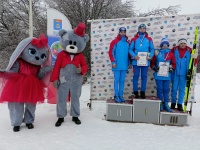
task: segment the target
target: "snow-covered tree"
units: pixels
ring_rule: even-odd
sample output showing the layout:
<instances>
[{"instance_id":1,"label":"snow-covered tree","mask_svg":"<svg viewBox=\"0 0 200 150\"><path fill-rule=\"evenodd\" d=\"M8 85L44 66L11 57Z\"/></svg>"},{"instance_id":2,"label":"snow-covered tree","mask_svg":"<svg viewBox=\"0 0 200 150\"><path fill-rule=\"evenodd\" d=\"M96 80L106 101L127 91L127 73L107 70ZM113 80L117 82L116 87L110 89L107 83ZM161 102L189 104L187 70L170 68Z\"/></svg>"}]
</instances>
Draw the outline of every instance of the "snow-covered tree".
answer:
<instances>
[{"instance_id":1,"label":"snow-covered tree","mask_svg":"<svg viewBox=\"0 0 200 150\"><path fill-rule=\"evenodd\" d=\"M46 33L46 7L54 8L63 13L69 20L73 28L81 21L87 23L87 20L98 19L124 18L143 16L160 15L173 15L177 14L180 8L179 6L170 6L167 8L157 8L150 10L146 13L142 13L138 10L135 9L135 4L136 4L134 0L128 0L124 1L118 0L32 0L33 18L33 30L34 36L38 36L40 32ZM0 11L0 68L5 68L9 60L10 55L21 40L28 36L29 26L29 0L1 0ZM89 42L84 52L87 59L88 64L90 64L90 48ZM89 23L86 32L90 34L90 28Z\"/></svg>"}]
</instances>

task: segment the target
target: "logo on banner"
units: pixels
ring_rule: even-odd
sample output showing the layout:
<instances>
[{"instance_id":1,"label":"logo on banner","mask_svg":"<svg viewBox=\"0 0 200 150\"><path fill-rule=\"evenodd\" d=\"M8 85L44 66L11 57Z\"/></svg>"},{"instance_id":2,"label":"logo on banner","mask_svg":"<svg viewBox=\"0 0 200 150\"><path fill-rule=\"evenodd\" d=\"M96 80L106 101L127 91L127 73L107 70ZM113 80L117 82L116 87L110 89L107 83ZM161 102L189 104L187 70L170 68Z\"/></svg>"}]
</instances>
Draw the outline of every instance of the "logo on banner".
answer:
<instances>
[{"instance_id":1,"label":"logo on banner","mask_svg":"<svg viewBox=\"0 0 200 150\"><path fill-rule=\"evenodd\" d=\"M55 30L61 30L62 28L62 20L58 19L54 19L54 27L53 25L54 29Z\"/></svg>"},{"instance_id":2,"label":"logo on banner","mask_svg":"<svg viewBox=\"0 0 200 150\"><path fill-rule=\"evenodd\" d=\"M53 27L54 31L53 30L53 35L58 36L59 29L60 31L62 28L62 20L60 19L54 19L53 23Z\"/></svg>"}]
</instances>

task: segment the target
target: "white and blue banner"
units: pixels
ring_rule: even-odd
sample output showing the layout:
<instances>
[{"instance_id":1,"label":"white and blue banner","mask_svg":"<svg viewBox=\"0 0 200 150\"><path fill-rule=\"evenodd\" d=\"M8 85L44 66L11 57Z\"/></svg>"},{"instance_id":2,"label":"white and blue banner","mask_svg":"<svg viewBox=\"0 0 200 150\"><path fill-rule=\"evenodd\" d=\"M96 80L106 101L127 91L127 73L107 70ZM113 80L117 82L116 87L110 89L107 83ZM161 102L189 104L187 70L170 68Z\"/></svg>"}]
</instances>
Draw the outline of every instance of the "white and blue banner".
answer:
<instances>
[{"instance_id":1,"label":"white and blue banner","mask_svg":"<svg viewBox=\"0 0 200 150\"><path fill-rule=\"evenodd\" d=\"M170 48L177 45L178 39L183 38L187 38L187 45L192 48L193 44L194 37L195 27L200 25L200 13L195 15L168 16L158 17L131 18L119 19L92 20L91 25L91 46L92 50L91 55L91 100L104 100L112 98L114 93L113 86L113 73L111 69L111 64L108 53L109 49L110 42L117 36L119 27L125 27L127 30L127 35L130 41L138 31L138 26L143 23L147 25L147 31L150 37L152 37L155 49L159 48L160 42L163 37L167 37L170 43ZM129 69L126 76L124 94L124 99L130 99L133 90L132 83L133 72L132 69ZM153 77L153 72L149 67L147 88L146 95L156 95L156 90L155 81ZM194 86L192 86L190 93L190 101L195 101L194 92ZM194 79L193 84L195 81L195 75L193 79ZM139 85L140 88L140 82Z\"/></svg>"},{"instance_id":2,"label":"white and blue banner","mask_svg":"<svg viewBox=\"0 0 200 150\"><path fill-rule=\"evenodd\" d=\"M59 41L60 41L60 38L58 34L59 30L63 29L67 30L71 30L72 28L70 23L66 16L65 16L60 12L54 9L50 8L48 9L47 10L47 30L48 40L48 44L52 53L52 66L54 66L58 53L62 51L62 48ZM49 88L54 95L56 95L56 90L53 86L53 85L51 82L49 85ZM48 99L48 103L55 104L56 104L56 96L55 97Z\"/></svg>"},{"instance_id":3,"label":"white and blue banner","mask_svg":"<svg viewBox=\"0 0 200 150\"><path fill-rule=\"evenodd\" d=\"M52 65L54 65L57 57L57 55L62 49L59 42L60 38L58 34L59 30L63 29L67 30L71 30L72 28L72 27L69 21L66 16L65 16L60 12L54 9L50 8L48 9L47 10L47 29L48 41L48 45L50 46L52 53Z\"/></svg>"}]
</instances>

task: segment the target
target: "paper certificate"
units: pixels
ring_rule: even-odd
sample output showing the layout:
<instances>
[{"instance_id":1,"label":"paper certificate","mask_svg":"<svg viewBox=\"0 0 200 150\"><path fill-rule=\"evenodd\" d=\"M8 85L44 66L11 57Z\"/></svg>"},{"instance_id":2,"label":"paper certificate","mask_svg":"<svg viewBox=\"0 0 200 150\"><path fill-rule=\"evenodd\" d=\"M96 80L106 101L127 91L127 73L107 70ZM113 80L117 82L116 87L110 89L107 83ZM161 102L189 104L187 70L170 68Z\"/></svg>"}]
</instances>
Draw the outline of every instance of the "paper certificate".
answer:
<instances>
[{"instance_id":1,"label":"paper certificate","mask_svg":"<svg viewBox=\"0 0 200 150\"><path fill-rule=\"evenodd\" d=\"M137 66L148 66L147 56L147 52L138 52L138 56L141 58L138 60L137 61Z\"/></svg>"},{"instance_id":2,"label":"paper certificate","mask_svg":"<svg viewBox=\"0 0 200 150\"><path fill-rule=\"evenodd\" d=\"M169 62L159 62L159 70L157 75L159 76L168 77L169 73Z\"/></svg>"}]
</instances>

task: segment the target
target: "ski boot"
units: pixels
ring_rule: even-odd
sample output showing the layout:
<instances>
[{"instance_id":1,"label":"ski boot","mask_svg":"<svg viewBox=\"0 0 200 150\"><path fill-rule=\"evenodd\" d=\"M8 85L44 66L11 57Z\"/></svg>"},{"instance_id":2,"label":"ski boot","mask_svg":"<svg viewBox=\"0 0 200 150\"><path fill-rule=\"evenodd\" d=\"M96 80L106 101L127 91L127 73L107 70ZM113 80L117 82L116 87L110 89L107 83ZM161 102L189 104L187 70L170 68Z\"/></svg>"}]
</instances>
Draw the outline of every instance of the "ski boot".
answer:
<instances>
[{"instance_id":1,"label":"ski boot","mask_svg":"<svg viewBox=\"0 0 200 150\"><path fill-rule=\"evenodd\" d=\"M168 104L168 102L164 102L164 109L168 112L173 112L170 108Z\"/></svg>"},{"instance_id":2,"label":"ski boot","mask_svg":"<svg viewBox=\"0 0 200 150\"><path fill-rule=\"evenodd\" d=\"M123 103L125 102L125 101L123 97L121 96L119 96L119 98L122 104Z\"/></svg>"},{"instance_id":3,"label":"ski boot","mask_svg":"<svg viewBox=\"0 0 200 150\"><path fill-rule=\"evenodd\" d=\"M114 96L115 101L118 103L122 102L121 101L119 97L118 96Z\"/></svg>"},{"instance_id":4,"label":"ski boot","mask_svg":"<svg viewBox=\"0 0 200 150\"><path fill-rule=\"evenodd\" d=\"M176 103L171 103L171 109L175 109Z\"/></svg>"},{"instance_id":5,"label":"ski boot","mask_svg":"<svg viewBox=\"0 0 200 150\"><path fill-rule=\"evenodd\" d=\"M135 100L136 99L140 98L137 90L136 92L135 90L134 95Z\"/></svg>"},{"instance_id":6,"label":"ski boot","mask_svg":"<svg viewBox=\"0 0 200 150\"><path fill-rule=\"evenodd\" d=\"M178 111L183 111L183 109L182 104L177 104Z\"/></svg>"},{"instance_id":7,"label":"ski boot","mask_svg":"<svg viewBox=\"0 0 200 150\"><path fill-rule=\"evenodd\" d=\"M140 93L140 97L143 99L146 99L145 92L141 91Z\"/></svg>"}]
</instances>

